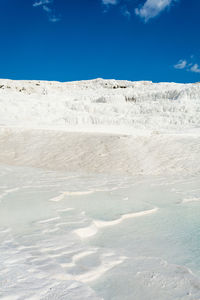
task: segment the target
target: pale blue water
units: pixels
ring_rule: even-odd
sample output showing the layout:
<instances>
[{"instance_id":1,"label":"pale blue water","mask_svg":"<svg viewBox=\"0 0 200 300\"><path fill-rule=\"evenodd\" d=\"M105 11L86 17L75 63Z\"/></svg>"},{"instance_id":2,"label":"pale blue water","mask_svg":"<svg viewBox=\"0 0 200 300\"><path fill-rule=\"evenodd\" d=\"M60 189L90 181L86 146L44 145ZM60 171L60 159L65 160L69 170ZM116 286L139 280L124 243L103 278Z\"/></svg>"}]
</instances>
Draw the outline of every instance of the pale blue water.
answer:
<instances>
[{"instance_id":1,"label":"pale blue water","mask_svg":"<svg viewBox=\"0 0 200 300\"><path fill-rule=\"evenodd\" d=\"M180 178L150 177L133 177L69 174L27 168L0 166L0 299L76 299L137 300L150 299L169 300L200 299L200 220L199 216L200 208L200 176ZM103 227L99 221L105 221Z\"/></svg>"}]
</instances>

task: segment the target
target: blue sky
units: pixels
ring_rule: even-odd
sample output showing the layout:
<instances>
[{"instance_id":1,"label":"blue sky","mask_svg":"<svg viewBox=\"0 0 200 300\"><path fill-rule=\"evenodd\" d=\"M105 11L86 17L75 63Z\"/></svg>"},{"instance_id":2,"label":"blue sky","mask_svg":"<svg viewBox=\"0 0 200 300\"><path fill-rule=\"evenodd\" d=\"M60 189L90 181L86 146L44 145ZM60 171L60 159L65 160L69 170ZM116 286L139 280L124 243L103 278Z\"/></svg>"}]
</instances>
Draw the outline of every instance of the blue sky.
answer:
<instances>
[{"instance_id":1,"label":"blue sky","mask_svg":"<svg viewBox=\"0 0 200 300\"><path fill-rule=\"evenodd\" d=\"M23 79L54 80L65 81L98 78L109 78L133 80L151 80L157 82L161 81L192 82L200 81L200 0L195 0L0 0L0 26L1 30L0 43L0 55L1 59L0 72L0 78Z\"/></svg>"}]
</instances>

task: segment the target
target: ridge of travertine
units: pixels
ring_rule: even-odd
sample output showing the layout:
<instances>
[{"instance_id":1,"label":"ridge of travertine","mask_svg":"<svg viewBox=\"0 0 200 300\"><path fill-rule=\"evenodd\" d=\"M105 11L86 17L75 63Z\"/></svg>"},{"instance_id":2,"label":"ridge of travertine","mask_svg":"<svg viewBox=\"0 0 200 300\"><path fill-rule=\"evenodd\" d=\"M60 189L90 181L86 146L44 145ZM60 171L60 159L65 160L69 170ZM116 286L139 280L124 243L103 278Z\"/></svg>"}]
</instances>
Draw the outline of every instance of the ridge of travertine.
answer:
<instances>
[{"instance_id":1,"label":"ridge of travertine","mask_svg":"<svg viewBox=\"0 0 200 300\"><path fill-rule=\"evenodd\" d=\"M200 83L189 84L167 83L154 83L150 81L138 81L109 80L99 79L71 82L31 81L19 81L0 79L0 126L16 126L34 128L51 128L68 130L71 126L84 131L98 131L98 127L102 127L103 132L119 132L130 133L136 130L151 130L170 132L182 132L194 130L196 133L200 125Z\"/></svg>"},{"instance_id":2,"label":"ridge of travertine","mask_svg":"<svg viewBox=\"0 0 200 300\"><path fill-rule=\"evenodd\" d=\"M0 80L0 164L27 166L74 172L99 173L122 173L132 175L148 175L171 174L191 175L200 174L200 84L155 83L146 81L138 82L96 79L94 80L63 83L59 82L37 81L22 81Z\"/></svg>"}]
</instances>

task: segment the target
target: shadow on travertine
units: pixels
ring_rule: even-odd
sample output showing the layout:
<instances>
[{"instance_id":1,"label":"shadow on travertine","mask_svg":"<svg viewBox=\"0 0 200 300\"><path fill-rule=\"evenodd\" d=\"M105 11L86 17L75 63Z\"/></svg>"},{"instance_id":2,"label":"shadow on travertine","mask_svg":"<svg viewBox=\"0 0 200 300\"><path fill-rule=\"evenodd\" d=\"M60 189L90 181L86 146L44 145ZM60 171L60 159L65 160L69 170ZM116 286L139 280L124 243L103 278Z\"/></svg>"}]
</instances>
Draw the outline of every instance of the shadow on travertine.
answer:
<instances>
[{"instance_id":1,"label":"shadow on travertine","mask_svg":"<svg viewBox=\"0 0 200 300\"><path fill-rule=\"evenodd\" d=\"M184 174L182 175L200 173L200 137L196 137L179 135L160 135L154 134L147 136L139 136L135 137L126 135L102 134L98 133L73 133L61 131L17 129L2 128L0 131L0 163L5 164L23 166L28 166L58 170L100 173L117 173L134 175L137 174Z\"/></svg>"}]
</instances>

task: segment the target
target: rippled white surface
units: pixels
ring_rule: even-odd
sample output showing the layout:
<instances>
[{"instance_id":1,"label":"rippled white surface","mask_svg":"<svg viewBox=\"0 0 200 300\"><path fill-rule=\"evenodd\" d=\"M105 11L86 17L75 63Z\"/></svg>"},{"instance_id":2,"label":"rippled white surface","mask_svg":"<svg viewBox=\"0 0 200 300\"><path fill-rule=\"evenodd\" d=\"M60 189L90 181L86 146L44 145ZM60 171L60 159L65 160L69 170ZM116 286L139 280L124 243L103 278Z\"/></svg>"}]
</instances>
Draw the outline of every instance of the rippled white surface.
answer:
<instances>
[{"instance_id":1,"label":"rippled white surface","mask_svg":"<svg viewBox=\"0 0 200 300\"><path fill-rule=\"evenodd\" d=\"M200 177L196 176L188 178L142 177L132 177L93 175L87 176L53 172L27 168L0 166L0 299L82 299L129 300L134 299L163 300L200 299L200 260L199 256L200 236L199 230L200 226L199 211L200 205Z\"/></svg>"}]
</instances>

